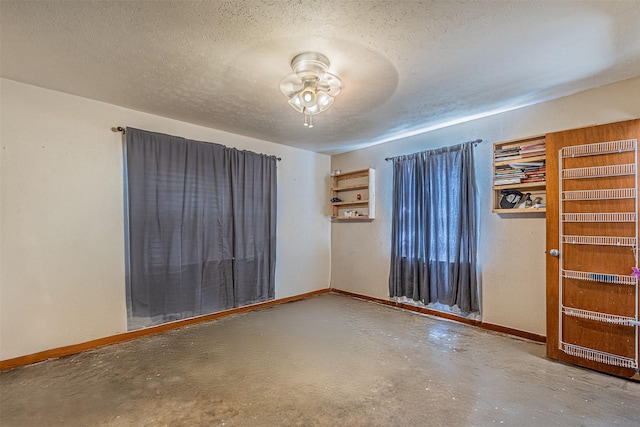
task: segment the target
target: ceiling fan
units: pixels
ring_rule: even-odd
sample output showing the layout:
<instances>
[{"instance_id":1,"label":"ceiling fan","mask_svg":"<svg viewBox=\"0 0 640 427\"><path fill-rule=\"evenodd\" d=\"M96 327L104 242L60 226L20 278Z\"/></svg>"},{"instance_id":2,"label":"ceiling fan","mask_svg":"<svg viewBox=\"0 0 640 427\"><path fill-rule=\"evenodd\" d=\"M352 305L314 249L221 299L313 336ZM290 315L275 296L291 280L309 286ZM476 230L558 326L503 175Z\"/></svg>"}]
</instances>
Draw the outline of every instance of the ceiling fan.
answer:
<instances>
[{"instance_id":1,"label":"ceiling fan","mask_svg":"<svg viewBox=\"0 0 640 427\"><path fill-rule=\"evenodd\" d=\"M280 83L280 89L283 94L288 97L288 103L298 112L304 114L304 125L310 128L314 127L312 117L326 110L333 105L335 96L339 94L342 88L342 82L339 78L328 71L330 63L326 56L316 52L306 52L295 55L291 61L292 74L285 77Z\"/></svg>"}]
</instances>

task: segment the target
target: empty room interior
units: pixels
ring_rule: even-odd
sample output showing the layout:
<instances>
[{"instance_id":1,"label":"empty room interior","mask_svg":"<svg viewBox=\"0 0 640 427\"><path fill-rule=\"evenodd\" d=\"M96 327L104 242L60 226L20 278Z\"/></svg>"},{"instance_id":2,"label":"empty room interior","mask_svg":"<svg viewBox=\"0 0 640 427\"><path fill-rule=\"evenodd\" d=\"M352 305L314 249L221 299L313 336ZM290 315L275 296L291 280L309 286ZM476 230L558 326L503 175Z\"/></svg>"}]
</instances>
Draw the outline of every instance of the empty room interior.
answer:
<instances>
[{"instance_id":1,"label":"empty room interior","mask_svg":"<svg viewBox=\"0 0 640 427\"><path fill-rule=\"evenodd\" d=\"M640 421L640 333L638 157L640 126L640 1L632 0L379 1L375 0L111 1L0 1L0 426L334 426L637 425Z\"/></svg>"}]
</instances>

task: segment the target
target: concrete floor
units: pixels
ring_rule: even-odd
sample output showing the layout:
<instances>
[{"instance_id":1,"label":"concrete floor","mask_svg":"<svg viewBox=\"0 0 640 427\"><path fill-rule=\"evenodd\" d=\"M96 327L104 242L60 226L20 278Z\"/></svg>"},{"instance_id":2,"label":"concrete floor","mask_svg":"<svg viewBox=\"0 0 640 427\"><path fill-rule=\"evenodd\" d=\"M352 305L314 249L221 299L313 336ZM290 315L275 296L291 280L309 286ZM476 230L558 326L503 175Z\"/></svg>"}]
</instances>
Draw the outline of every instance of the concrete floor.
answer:
<instances>
[{"instance_id":1,"label":"concrete floor","mask_svg":"<svg viewBox=\"0 0 640 427\"><path fill-rule=\"evenodd\" d=\"M326 295L218 320L1 373L0 424L6 426L433 426L484 426L498 424L517 426L640 426L640 384L547 360L544 345L333 294Z\"/></svg>"}]
</instances>

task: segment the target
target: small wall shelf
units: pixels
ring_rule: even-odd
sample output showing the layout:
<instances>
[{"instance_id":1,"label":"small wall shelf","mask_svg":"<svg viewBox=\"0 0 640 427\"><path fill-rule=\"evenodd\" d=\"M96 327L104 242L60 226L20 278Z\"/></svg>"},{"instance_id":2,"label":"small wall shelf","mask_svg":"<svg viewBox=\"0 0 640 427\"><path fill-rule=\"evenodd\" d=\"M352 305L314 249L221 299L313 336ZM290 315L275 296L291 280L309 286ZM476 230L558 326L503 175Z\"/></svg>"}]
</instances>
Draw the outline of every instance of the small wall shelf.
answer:
<instances>
[{"instance_id":1,"label":"small wall shelf","mask_svg":"<svg viewBox=\"0 0 640 427\"><path fill-rule=\"evenodd\" d=\"M494 213L502 214L506 214L531 213L546 213L546 208L520 208L502 209L498 208L491 211Z\"/></svg>"},{"instance_id":2,"label":"small wall shelf","mask_svg":"<svg viewBox=\"0 0 640 427\"><path fill-rule=\"evenodd\" d=\"M493 159L493 195L492 212L500 214L522 214L539 213L544 214L546 210L546 147L544 135L529 138L503 142L494 144ZM529 192L532 202L531 206L525 207L525 197L512 208L503 208L500 204L503 194L503 190L512 190L517 191L525 195ZM534 205L536 199L540 200L539 206Z\"/></svg>"},{"instance_id":3,"label":"small wall shelf","mask_svg":"<svg viewBox=\"0 0 640 427\"><path fill-rule=\"evenodd\" d=\"M332 202L332 221L350 221L354 222L363 221L372 221L375 217L375 169L368 168L334 175L331 178L331 199L341 199L337 202Z\"/></svg>"}]
</instances>

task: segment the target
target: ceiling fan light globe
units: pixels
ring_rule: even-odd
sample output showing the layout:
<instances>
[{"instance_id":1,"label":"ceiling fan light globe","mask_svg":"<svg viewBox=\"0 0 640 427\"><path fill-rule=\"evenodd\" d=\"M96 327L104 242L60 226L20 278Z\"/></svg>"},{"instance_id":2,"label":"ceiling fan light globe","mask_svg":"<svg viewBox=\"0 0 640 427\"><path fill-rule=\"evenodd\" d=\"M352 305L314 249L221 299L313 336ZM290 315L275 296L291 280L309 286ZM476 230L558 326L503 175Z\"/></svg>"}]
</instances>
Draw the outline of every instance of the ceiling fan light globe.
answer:
<instances>
[{"instance_id":1,"label":"ceiling fan light globe","mask_svg":"<svg viewBox=\"0 0 640 427\"><path fill-rule=\"evenodd\" d=\"M288 100L289 105L298 112L301 113L304 111L304 107L302 101L299 94L297 94L293 96Z\"/></svg>"},{"instance_id":2,"label":"ceiling fan light globe","mask_svg":"<svg viewBox=\"0 0 640 427\"><path fill-rule=\"evenodd\" d=\"M318 104L316 104L312 106L304 109L304 113L310 116L315 115L321 112L321 110Z\"/></svg>"},{"instance_id":3,"label":"ceiling fan light globe","mask_svg":"<svg viewBox=\"0 0 640 427\"><path fill-rule=\"evenodd\" d=\"M303 90L299 95L301 99L302 105L307 108L316 105L317 101L317 96L316 92L312 89L306 88L308 89Z\"/></svg>"},{"instance_id":4,"label":"ceiling fan light globe","mask_svg":"<svg viewBox=\"0 0 640 427\"><path fill-rule=\"evenodd\" d=\"M317 103L320 109L320 111L324 111L333 105L334 101L334 98L330 95L325 92L321 91L318 91L317 96Z\"/></svg>"}]
</instances>

